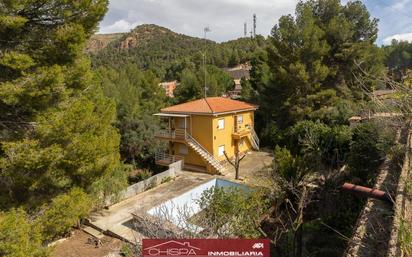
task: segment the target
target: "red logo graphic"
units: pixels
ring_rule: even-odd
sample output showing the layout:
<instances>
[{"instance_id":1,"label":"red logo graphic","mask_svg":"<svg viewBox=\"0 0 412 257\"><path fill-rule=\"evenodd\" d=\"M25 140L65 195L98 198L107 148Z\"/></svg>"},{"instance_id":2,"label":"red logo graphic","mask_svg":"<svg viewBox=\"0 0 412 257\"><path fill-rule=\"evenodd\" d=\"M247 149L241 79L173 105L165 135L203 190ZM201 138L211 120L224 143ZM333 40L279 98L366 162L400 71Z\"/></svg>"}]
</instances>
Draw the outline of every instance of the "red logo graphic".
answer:
<instances>
[{"instance_id":1,"label":"red logo graphic","mask_svg":"<svg viewBox=\"0 0 412 257\"><path fill-rule=\"evenodd\" d=\"M269 240L265 239L185 239L181 240L159 239L143 239L143 257L149 257L156 256L160 257L177 256L214 256L237 257L249 256L269 257Z\"/></svg>"}]
</instances>

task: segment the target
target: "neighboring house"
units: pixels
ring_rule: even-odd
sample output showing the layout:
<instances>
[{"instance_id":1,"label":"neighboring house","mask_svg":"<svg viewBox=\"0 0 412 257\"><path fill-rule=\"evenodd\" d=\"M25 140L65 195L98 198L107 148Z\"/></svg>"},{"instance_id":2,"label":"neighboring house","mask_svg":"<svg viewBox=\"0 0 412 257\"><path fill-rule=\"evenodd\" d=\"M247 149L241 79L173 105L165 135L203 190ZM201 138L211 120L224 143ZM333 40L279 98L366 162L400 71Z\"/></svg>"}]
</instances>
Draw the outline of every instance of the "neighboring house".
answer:
<instances>
[{"instance_id":1,"label":"neighboring house","mask_svg":"<svg viewBox=\"0 0 412 257\"><path fill-rule=\"evenodd\" d=\"M242 153L255 149L259 150L259 140L254 130L254 112L258 107L248 103L221 97L208 97L172 106L162 109L160 113L154 114L167 120L165 126L156 133L156 137L170 142L167 153L158 153L156 156L156 163L160 165L168 165L173 162L183 159L185 169L199 171L205 171L211 173L219 173L225 169L223 165L226 162L225 151L229 158L233 158L237 152Z\"/></svg>"},{"instance_id":2,"label":"neighboring house","mask_svg":"<svg viewBox=\"0 0 412 257\"><path fill-rule=\"evenodd\" d=\"M174 96L174 91L178 85L177 81L173 81L169 82L163 82L159 83L159 87L160 86L164 89L167 96L173 98Z\"/></svg>"},{"instance_id":3,"label":"neighboring house","mask_svg":"<svg viewBox=\"0 0 412 257\"><path fill-rule=\"evenodd\" d=\"M250 72L251 66L248 64L242 64L238 66L231 68L226 68L224 69L233 80L234 82L234 89L228 92L228 95L232 98L236 98L240 97L242 88L241 84L241 80L243 79L248 80L250 79Z\"/></svg>"}]
</instances>

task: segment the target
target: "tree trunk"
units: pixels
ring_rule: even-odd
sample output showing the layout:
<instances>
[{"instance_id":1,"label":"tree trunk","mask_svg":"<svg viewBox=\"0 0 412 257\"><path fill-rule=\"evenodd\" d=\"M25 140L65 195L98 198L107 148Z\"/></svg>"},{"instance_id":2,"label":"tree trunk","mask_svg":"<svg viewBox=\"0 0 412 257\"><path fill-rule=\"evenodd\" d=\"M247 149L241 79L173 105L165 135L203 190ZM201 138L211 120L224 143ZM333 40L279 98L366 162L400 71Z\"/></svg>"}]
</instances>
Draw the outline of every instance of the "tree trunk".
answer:
<instances>
[{"instance_id":1,"label":"tree trunk","mask_svg":"<svg viewBox=\"0 0 412 257\"><path fill-rule=\"evenodd\" d=\"M235 162L235 179L238 180L239 178L239 165L240 167L239 162L239 155L237 152L235 159L236 157Z\"/></svg>"}]
</instances>

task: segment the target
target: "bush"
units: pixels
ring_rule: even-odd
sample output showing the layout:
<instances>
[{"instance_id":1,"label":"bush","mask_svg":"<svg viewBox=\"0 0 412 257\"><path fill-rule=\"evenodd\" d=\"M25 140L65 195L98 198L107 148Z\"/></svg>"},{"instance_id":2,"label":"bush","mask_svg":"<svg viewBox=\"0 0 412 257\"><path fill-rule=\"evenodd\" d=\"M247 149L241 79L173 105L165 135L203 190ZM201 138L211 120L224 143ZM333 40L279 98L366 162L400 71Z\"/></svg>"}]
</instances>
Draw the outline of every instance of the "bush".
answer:
<instances>
[{"instance_id":1,"label":"bush","mask_svg":"<svg viewBox=\"0 0 412 257\"><path fill-rule=\"evenodd\" d=\"M152 172L146 169L142 170L140 170L136 173L130 176L129 177L129 183L134 184L132 183L137 183L141 181L145 180L151 177L152 176Z\"/></svg>"},{"instance_id":2,"label":"bush","mask_svg":"<svg viewBox=\"0 0 412 257\"><path fill-rule=\"evenodd\" d=\"M261 235L258 229L259 227L261 216L266 212L268 205L268 200L264 196L264 192L259 190L247 192L239 189L214 187L203 192L198 202L199 206L203 210L197 221L200 226L205 228L212 232L212 235L217 235L220 237L229 237L233 236L247 238L257 238Z\"/></svg>"},{"instance_id":3,"label":"bush","mask_svg":"<svg viewBox=\"0 0 412 257\"><path fill-rule=\"evenodd\" d=\"M132 165L126 164L121 164L114 169L112 173L106 174L94 182L92 186L91 194L94 198L94 202L97 208L104 207L107 199L109 198L113 199L117 199L120 195L122 191L128 186L128 175L133 169Z\"/></svg>"},{"instance_id":4,"label":"bush","mask_svg":"<svg viewBox=\"0 0 412 257\"><path fill-rule=\"evenodd\" d=\"M169 176L166 177L165 177L161 180L161 184L169 182L173 180L173 178Z\"/></svg>"},{"instance_id":5,"label":"bush","mask_svg":"<svg viewBox=\"0 0 412 257\"><path fill-rule=\"evenodd\" d=\"M286 148L282 148L278 146L276 146L274 155L274 159L273 163L274 169L280 176L288 181L297 180L304 175L306 169L302 169L303 159L298 156L296 157L292 156L291 152Z\"/></svg>"},{"instance_id":6,"label":"bush","mask_svg":"<svg viewBox=\"0 0 412 257\"><path fill-rule=\"evenodd\" d=\"M5 257L43 257L48 256L47 248L42 246L42 239L39 227L31 223L26 213L21 209L12 209L11 211L4 213L0 213L0 256Z\"/></svg>"},{"instance_id":7,"label":"bush","mask_svg":"<svg viewBox=\"0 0 412 257\"><path fill-rule=\"evenodd\" d=\"M43 215L41 215L37 221L42 230L43 237L47 240L51 240L66 233L74 226L91 211L92 205L92 201L88 195L78 188L74 188L68 193L58 196L52 200L52 202L49 207L45 206L43 208Z\"/></svg>"},{"instance_id":8,"label":"bush","mask_svg":"<svg viewBox=\"0 0 412 257\"><path fill-rule=\"evenodd\" d=\"M391 148L394 142L394 131L392 130L385 129L384 125L371 122L361 124L354 128L353 135L353 139L350 148L348 163L351 175L360 179L365 183L371 179L383 160L387 151Z\"/></svg>"},{"instance_id":9,"label":"bush","mask_svg":"<svg viewBox=\"0 0 412 257\"><path fill-rule=\"evenodd\" d=\"M337 167L345 162L350 148L350 144L352 135L350 127L343 125L337 125L330 127L327 125L318 121L317 122L309 121L301 121L296 124L289 130L288 135L290 139L289 147L293 154L305 156L305 159L310 159L314 168L318 168L320 164L332 167Z\"/></svg>"}]
</instances>

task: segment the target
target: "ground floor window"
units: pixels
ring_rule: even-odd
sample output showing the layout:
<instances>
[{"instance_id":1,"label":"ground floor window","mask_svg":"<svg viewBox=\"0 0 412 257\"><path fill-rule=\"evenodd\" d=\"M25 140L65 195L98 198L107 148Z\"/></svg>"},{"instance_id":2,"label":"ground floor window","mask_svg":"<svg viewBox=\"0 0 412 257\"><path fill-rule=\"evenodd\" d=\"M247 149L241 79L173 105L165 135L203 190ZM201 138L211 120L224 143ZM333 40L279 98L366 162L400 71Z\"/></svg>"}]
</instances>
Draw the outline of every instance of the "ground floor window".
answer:
<instances>
[{"instance_id":1,"label":"ground floor window","mask_svg":"<svg viewBox=\"0 0 412 257\"><path fill-rule=\"evenodd\" d=\"M186 145L182 144L180 145L179 146L179 153L183 155L187 155L188 153L188 147Z\"/></svg>"},{"instance_id":2,"label":"ground floor window","mask_svg":"<svg viewBox=\"0 0 412 257\"><path fill-rule=\"evenodd\" d=\"M218 156L223 156L224 155L225 147L226 146L222 145L218 147Z\"/></svg>"}]
</instances>

